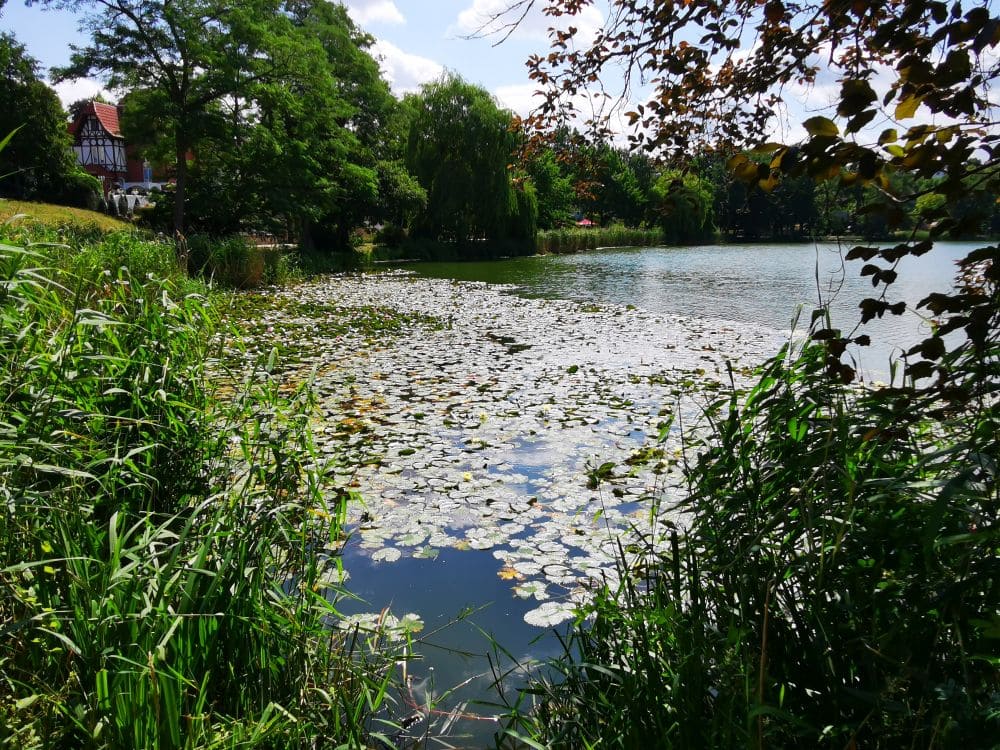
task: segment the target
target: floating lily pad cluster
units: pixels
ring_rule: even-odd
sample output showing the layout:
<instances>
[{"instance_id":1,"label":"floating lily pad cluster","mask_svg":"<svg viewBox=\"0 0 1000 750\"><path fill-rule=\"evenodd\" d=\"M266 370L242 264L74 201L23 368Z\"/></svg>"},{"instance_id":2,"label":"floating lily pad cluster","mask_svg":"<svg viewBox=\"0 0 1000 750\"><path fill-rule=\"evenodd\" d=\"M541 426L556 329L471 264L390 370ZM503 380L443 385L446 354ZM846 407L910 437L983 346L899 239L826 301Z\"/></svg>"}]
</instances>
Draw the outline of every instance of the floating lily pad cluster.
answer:
<instances>
[{"instance_id":1,"label":"floating lily pad cluster","mask_svg":"<svg viewBox=\"0 0 1000 750\"><path fill-rule=\"evenodd\" d=\"M513 595L540 603L524 619L542 627L567 619L601 581L614 581L617 539L631 534L665 534L671 502L682 491L676 465L681 445L671 419L693 424L704 401L728 379L725 362L745 363L774 348L776 331L731 328L701 319L661 316L624 306L583 306L575 302L521 298L510 287L429 279L397 273L336 276L275 293L269 301L257 300L257 316L249 331L251 347L263 352L276 343L295 354L284 376L294 382L312 373L321 411L314 426L318 444L340 484L360 493L365 503L349 509L355 544L386 565L405 557L434 557L441 547L490 551L497 560L497 574L511 583Z\"/></svg>"}]
</instances>

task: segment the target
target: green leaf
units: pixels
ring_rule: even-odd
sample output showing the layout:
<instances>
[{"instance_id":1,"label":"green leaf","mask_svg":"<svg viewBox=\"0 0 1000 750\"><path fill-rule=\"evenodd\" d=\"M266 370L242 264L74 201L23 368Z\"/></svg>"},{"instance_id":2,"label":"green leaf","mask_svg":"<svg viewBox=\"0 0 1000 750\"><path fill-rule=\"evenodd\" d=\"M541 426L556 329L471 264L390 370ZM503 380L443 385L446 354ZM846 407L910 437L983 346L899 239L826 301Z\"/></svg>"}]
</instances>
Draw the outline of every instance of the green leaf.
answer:
<instances>
[{"instance_id":1,"label":"green leaf","mask_svg":"<svg viewBox=\"0 0 1000 750\"><path fill-rule=\"evenodd\" d=\"M843 82L837 113L844 117L850 117L858 115L872 103L876 101L877 97L867 80L848 79Z\"/></svg>"},{"instance_id":2,"label":"green leaf","mask_svg":"<svg viewBox=\"0 0 1000 750\"><path fill-rule=\"evenodd\" d=\"M20 699L15 702L15 706L16 710L22 710L29 707L35 703L42 696L39 694L36 694Z\"/></svg>"},{"instance_id":3,"label":"green leaf","mask_svg":"<svg viewBox=\"0 0 1000 750\"><path fill-rule=\"evenodd\" d=\"M898 102L895 111L895 118L900 120L913 117L922 100L922 97L912 94Z\"/></svg>"},{"instance_id":4,"label":"green leaf","mask_svg":"<svg viewBox=\"0 0 1000 750\"><path fill-rule=\"evenodd\" d=\"M8 144L14 136L24 125L21 125L11 131L0 141L0 151L2 151Z\"/></svg>"},{"instance_id":5,"label":"green leaf","mask_svg":"<svg viewBox=\"0 0 1000 750\"><path fill-rule=\"evenodd\" d=\"M816 116L804 121L803 126L809 135L813 137L838 137L840 132L836 124L828 118L820 116Z\"/></svg>"},{"instance_id":6,"label":"green leaf","mask_svg":"<svg viewBox=\"0 0 1000 750\"><path fill-rule=\"evenodd\" d=\"M878 140L879 145L885 145L893 142L898 139L898 134L897 130L893 128L882 130Z\"/></svg>"}]
</instances>

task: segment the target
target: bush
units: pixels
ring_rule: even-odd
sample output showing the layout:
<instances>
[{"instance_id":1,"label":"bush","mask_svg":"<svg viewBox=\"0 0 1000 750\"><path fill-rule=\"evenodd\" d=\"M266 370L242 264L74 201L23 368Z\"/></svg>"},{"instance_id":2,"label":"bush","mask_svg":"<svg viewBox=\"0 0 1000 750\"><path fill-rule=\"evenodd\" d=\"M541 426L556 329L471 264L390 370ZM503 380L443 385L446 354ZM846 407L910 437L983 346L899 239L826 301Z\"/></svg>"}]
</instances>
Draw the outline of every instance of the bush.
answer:
<instances>
[{"instance_id":1,"label":"bush","mask_svg":"<svg viewBox=\"0 0 1000 750\"><path fill-rule=\"evenodd\" d=\"M243 289L255 288L264 282L266 266L264 249L256 246L244 237L237 235L220 238L215 238L205 235L194 235L188 238L189 260L192 271L209 280L230 288ZM273 267L277 273L277 260Z\"/></svg>"},{"instance_id":2,"label":"bush","mask_svg":"<svg viewBox=\"0 0 1000 750\"><path fill-rule=\"evenodd\" d=\"M180 277L173 244L162 240L144 238L134 230L105 232L96 227L68 227L59 229L58 240L61 246L49 248L45 254L77 278L93 278L98 274L104 273L105 279L115 277L126 268L130 277L147 281L152 277L159 279L171 278L173 283L185 288L189 287L193 290L204 291L203 286ZM45 236L35 231L35 238Z\"/></svg>"},{"instance_id":3,"label":"bush","mask_svg":"<svg viewBox=\"0 0 1000 750\"><path fill-rule=\"evenodd\" d=\"M407 235L405 229L401 226L391 223L386 223L376 232L374 240L375 244L379 244L391 247L399 247L406 239Z\"/></svg>"},{"instance_id":4,"label":"bush","mask_svg":"<svg viewBox=\"0 0 1000 750\"><path fill-rule=\"evenodd\" d=\"M97 211L103 197L103 188L100 180L81 170L76 170L65 178L58 200L62 204L74 207Z\"/></svg>"}]
</instances>

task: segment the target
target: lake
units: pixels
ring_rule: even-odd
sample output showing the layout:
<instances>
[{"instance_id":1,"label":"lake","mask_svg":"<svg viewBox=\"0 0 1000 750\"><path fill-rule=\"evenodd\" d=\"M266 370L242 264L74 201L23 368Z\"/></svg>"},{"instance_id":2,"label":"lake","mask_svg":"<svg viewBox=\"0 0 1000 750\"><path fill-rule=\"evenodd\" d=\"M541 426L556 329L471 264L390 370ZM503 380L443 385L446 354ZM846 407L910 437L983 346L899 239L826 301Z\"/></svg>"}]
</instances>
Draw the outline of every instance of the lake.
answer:
<instances>
[{"instance_id":1,"label":"lake","mask_svg":"<svg viewBox=\"0 0 1000 750\"><path fill-rule=\"evenodd\" d=\"M829 298L835 321L848 328L871 285L855 276L861 264L843 265L836 245L781 245L599 250L582 254L456 264L412 263L379 273L332 276L274 294L286 301L270 314L269 326L302 352L288 374L293 381L312 375L321 413L315 426L317 445L339 482L363 498L348 510L350 538L342 554L352 598L338 602L349 623L369 623L387 609L400 618L411 613L422 621L405 689L385 718L399 723L414 713L420 717L408 736L444 734L454 747L484 747L497 728L494 681L503 672L507 688L517 687L524 671L561 648L547 627L565 627L574 610L602 582L615 583L614 560L618 542L640 535L662 545L671 527L685 522L671 507L685 492L677 458L682 446L681 428L697 423L703 407L727 389L730 362L738 385L752 382L752 368L786 341L797 306ZM897 294L915 300L952 279L955 260L972 246L954 243L902 264ZM868 379L885 379L889 354L918 340L924 322L912 312L868 328L878 345L859 355ZM377 309L404 316L408 323L375 336L358 329L325 334L319 317L342 318Z\"/></svg>"},{"instance_id":2,"label":"lake","mask_svg":"<svg viewBox=\"0 0 1000 750\"><path fill-rule=\"evenodd\" d=\"M513 285L517 294L583 302L629 304L654 312L766 326L788 331L800 305L804 312L798 328L806 327L810 311L821 301L830 305L834 324L849 332L858 321L858 303L875 292L869 278L859 276L864 261L843 261L852 243L804 243L796 244L715 245L661 248L610 248L573 255L527 257L487 262L455 263L415 263L402 266L424 276ZM905 314L873 321L864 328L873 338L872 347L855 353L870 379L886 379L890 354L895 357L929 331L926 323L912 306L931 292L947 290L955 274L955 262L982 242L940 242L926 256L904 258L898 266L899 278L893 285L890 299L911 301Z\"/></svg>"}]
</instances>

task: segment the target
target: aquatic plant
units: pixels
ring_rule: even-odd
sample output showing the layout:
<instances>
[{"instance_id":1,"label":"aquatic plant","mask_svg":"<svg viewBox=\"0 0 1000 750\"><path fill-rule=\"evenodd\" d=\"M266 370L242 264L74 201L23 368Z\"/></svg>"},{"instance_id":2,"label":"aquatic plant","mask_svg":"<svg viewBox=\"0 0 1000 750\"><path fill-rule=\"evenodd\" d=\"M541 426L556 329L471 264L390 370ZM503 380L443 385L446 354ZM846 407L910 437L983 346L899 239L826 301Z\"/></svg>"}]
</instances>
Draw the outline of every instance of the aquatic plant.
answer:
<instances>
[{"instance_id":1,"label":"aquatic plant","mask_svg":"<svg viewBox=\"0 0 1000 750\"><path fill-rule=\"evenodd\" d=\"M537 249L539 253L563 254L574 253L601 247L651 246L663 243L663 232L659 229L632 228L621 225L612 225L608 227L576 228L565 228L541 231L537 235Z\"/></svg>"},{"instance_id":2,"label":"aquatic plant","mask_svg":"<svg viewBox=\"0 0 1000 750\"><path fill-rule=\"evenodd\" d=\"M996 641L1000 610L996 468L1000 454L1000 419L996 398L998 343L995 307L984 347L967 345L945 359L952 382L967 390L963 409L949 391L853 387L828 378L823 346L787 347L761 369L756 387L718 400L708 414L714 428L688 448L697 456L688 467L690 527L665 551L650 544L640 555L620 553L620 585L605 588L589 612L594 621L575 629L557 666L562 680L535 683L512 710L511 730L539 746L675 747L912 746L989 747L1000 730Z\"/></svg>"}]
</instances>

